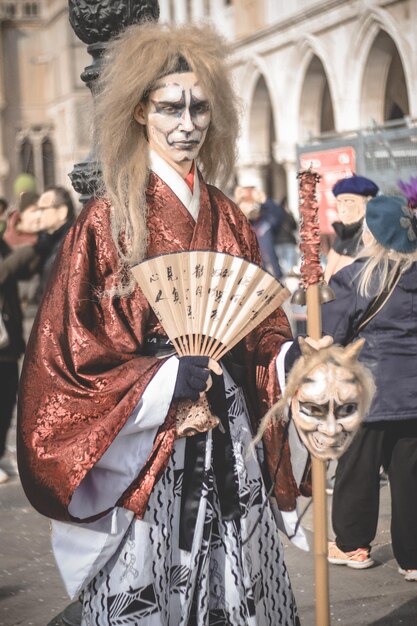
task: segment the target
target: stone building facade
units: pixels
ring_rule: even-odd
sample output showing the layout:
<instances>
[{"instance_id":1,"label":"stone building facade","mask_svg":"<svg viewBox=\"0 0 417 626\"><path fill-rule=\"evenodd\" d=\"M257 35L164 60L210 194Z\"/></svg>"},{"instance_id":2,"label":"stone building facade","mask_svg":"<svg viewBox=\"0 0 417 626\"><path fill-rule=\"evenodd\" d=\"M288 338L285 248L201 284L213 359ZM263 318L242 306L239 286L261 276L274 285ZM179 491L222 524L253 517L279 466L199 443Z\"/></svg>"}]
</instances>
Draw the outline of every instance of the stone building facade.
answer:
<instances>
[{"instance_id":1,"label":"stone building facade","mask_svg":"<svg viewBox=\"0 0 417 626\"><path fill-rule=\"evenodd\" d=\"M303 153L335 149L344 154L341 148L351 145L355 161L346 165L392 188L396 179L417 172L417 0L231 0L159 0L162 22L210 21L234 45L233 66L237 92L241 100L243 113L236 178L238 182L259 184L278 200L287 197L290 208L297 209L297 173ZM91 60L84 45L74 35L68 22L66 0L0 1L0 193L10 194L14 177L23 169L33 171L41 188L52 180L68 186L67 175L74 163L83 159L88 152L90 95L78 76Z\"/></svg>"},{"instance_id":2,"label":"stone building facade","mask_svg":"<svg viewBox=\"0 0 417 626\"><path fill-rule=\"evenodd\" d=\"M89 150L90 136L91 96L80 78L81 71L92 60L86 51L86 46L74 35L68 20L67 2L63 0L22 1L0 1L0 193L13 202L13 182L19 173L28 172L35 176L39 191L53 183L70 187L68 176L75 162L82 160Z\"/></svg>"},{"instance_id":3,"label":"stone building facade","mask_svg":"<svg viewBox=\"0 0 417 626\"><path fill-rule=\"evenodd\" d=\"M166 0L160 4L163 17L177 21L210 19L233 44L236 88L243 104L243 115L237 178L241 183L254 183L262 186L277 199L287 197L290 207L295 211L297 204L297 172L302 154L334 150L341 163L337 176L347 167L376 180L384 191L396 191L396 179L417 174L417 0L237 0L211 0L211 13L203 1L189 2L177 0L173 3ZM354 162L350 164L344 147L352 147Z\"/></svg>"}]
</instances>

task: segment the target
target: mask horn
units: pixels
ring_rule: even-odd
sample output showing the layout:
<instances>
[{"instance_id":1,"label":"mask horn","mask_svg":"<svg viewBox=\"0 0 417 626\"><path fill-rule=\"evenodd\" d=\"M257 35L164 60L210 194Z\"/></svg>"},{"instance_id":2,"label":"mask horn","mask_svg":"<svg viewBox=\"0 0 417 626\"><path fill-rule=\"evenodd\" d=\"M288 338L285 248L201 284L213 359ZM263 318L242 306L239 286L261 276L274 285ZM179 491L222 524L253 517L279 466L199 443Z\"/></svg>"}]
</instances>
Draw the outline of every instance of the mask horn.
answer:
<instances>
[{"instance_id":1,"label":"mask horn","mask_svg":"<svg viewBox=\"0 0 417 626\"><path fill-rule=\"evenodd\" d=\"M348 345L345 349L345 356L350 362L356 361L362 349L365 342L365 338L361 338L356 341Z\"/></svg>"},{"instance_id":2,"label":"mask horn","mask_svg":"<svg viewBox=\"0 0 417 626\"><path fill-rule=\"evenodd\" d=\"M317 352L317 350L308 344L303 337L299 337L298 340L302 356L307 358L310 357Z\"/></svg>"}]
</instances>

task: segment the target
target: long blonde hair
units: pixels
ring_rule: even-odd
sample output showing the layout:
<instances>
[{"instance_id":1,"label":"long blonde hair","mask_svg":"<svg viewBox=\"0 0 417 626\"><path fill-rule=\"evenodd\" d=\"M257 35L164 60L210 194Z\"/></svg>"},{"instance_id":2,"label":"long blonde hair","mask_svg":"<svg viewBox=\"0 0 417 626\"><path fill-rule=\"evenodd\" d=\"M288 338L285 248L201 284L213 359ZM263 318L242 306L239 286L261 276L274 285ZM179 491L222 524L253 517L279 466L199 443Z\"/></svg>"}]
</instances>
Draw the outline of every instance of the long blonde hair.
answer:
<instances>
[{"instance_id":1,"label":"long blonde hair","mask_svg":"<svg viewBox=\"0 0 417 626\"><path fill-rule=\"evenodd\" d=\"M134 109L139 102L145 101L158 78L175 70L178 60L182 57L197 75L211 105L211 121L204 144L200 152L198 164L207 181L225 184L229 179L234 168L238 121L236 96L233 91L226 61L229 50L223 39L208 26L202 27L187 25L176 27L148 23L131 26L109 44L105 54L103 68L97 87L95 118L95 139L103 175L103 184L100 194L109 198L112 206L112 234L121 262L120 283L115 290L115 295L127 295L133 290L134 282L133 277L127 269L144 258L146 254L148 231L145 193L149 174L149 157L145 128L133 118Z\"/></svg>"},{"instance_id":2,"label":"long blonde hair","mask_svg":"<svg viewBox=\"0 0 417 626\"><path fill-rule=\"evenodd\" d=\"M376 295L379 295L385 288L389 289L392 285L398 273L402 274L408 270L413 263L417 261L417 251L412 253L402 253L383 247L373 236L364 223L364 234L367 242L358 255L358 258L366 257L366 260L359 273L359 291L360 295L367 297L376 290Z\"/></svg>"}]
</instances>

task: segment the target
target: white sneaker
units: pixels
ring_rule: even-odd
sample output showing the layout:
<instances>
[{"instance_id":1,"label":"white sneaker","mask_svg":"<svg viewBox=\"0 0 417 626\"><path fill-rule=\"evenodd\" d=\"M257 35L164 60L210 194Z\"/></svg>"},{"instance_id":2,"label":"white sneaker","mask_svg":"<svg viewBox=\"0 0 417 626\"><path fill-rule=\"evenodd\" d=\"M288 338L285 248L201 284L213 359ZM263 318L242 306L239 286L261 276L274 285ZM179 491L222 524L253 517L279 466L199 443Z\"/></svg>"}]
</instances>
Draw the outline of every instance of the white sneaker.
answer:
<instances>
[{"instance_id":1,"label":"white sneaker","mask_svg":"<svg viewBox=\"0 0 417 626\"><path fill-rule=\"evenodd\" d=\"M417 570L405 570L400 567L398 569L399 573L403 575L405 580L411 582L417 581Z\"/></svg>"},{"instance_id":2,"label":"white sneaker","mask_svg":"<svg viewBox=\"0 0 417 626\"><path fill-rule=\"evenodd\" d=\"M7 472L0 468L0 484L4 484L5 483L9 480L9 476L7 473Z\"/></svg>"}]
</instances>

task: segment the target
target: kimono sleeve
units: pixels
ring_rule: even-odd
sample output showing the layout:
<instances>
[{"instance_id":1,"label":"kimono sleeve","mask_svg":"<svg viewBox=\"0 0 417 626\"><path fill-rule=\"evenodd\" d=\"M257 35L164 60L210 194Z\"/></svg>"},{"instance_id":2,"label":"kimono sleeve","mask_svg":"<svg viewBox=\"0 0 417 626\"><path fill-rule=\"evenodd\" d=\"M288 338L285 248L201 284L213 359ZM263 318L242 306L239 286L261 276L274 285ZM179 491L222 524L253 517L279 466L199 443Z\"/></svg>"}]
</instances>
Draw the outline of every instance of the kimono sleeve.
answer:
<instances>
[{"instance_id":1,"label":"kimono sleeve","mask_svg":"<svg viewBox=\"0 0 417 626\"><path fill-rule=\"evenodd\" d=\"M112 298L106 295L120 278L117 254L111 238L109 207L104 201L95 201L86 207L67 235L56 261L29 340L22 371L18 405L18 461L21 480L28 499L39 512L57 520L72 519L68 511L68 505L74 491L89 471L105 452L132 412L148 384L164 361L142 355L142 348L149 312L148 305L138 289L130 297Z\"/></svg>"}]
</instances>

